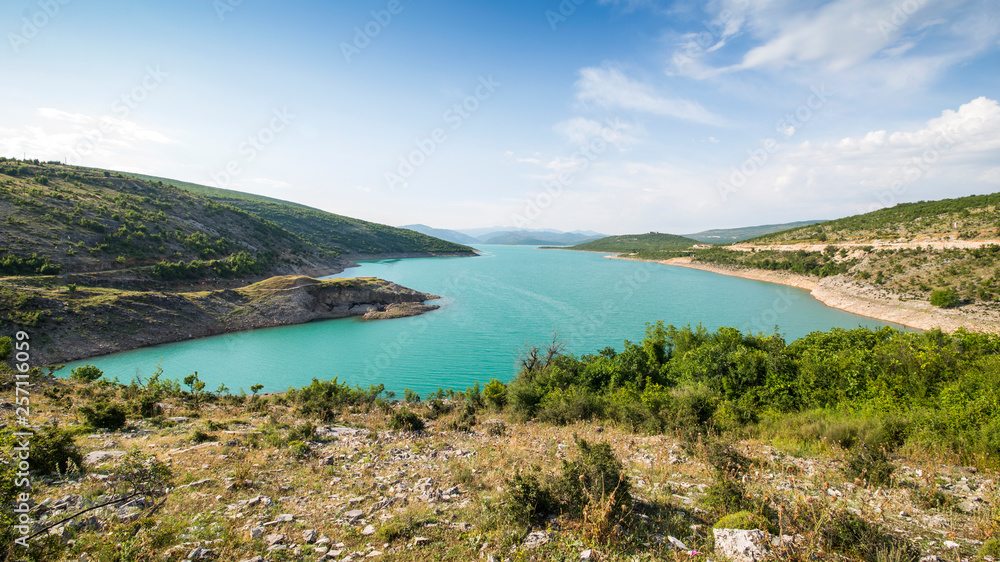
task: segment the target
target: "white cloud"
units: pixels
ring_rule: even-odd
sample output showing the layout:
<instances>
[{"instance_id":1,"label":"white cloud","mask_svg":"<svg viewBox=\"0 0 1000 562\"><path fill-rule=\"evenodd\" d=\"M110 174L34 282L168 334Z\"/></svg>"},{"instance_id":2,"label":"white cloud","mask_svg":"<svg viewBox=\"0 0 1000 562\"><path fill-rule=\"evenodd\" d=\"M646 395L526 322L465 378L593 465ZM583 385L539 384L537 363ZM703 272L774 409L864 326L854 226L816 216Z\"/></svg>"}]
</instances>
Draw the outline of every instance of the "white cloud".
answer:
<instances>
[{"instance_id":1,"label":"white cloud","mask_svg":"<svg viewBox=\"0 0 1000 562\"><path fill-rule=\"evenodd\" d=\"M611 144L620 145L637 143L636 135L643 132L641 126L620 120L608 121L606 125L594 120L579 117L575 117L568 120L557 123L553 128L555 132L562 136L572 143L579 145L586 145L599 138Z\"/></svg>"},{"instance_id":2,"label":"white cloud","mask_svg":"<svg viewBox=\"0 0 1000 562\"><path fill-rule=\"evenodd\" d=\"M11 128L0 128L0 152L11 155L30 153L41 159L65 160L72 164L92 164L111 161L123 152L144 150L143 143L166 144L176 144L177 142L160 132L140 125L132 121L108 115L96 117L78 113L72 113L54 108L38 108L36 114L45 120L44 125L32 124Z\"/></svg>"},{"instance_id":3,"label":"white cloud","mask_svg":"<svg viewBox=\"0 0 1000 562\"><path fill-rule=\"evenodd\" d=\"M791 68L790 78L808 83L833 74L842 79L841 90L848 92L881 91L920 87L931 82L948 69L995 45L1000 29L994 9L971 0L908 0L904 2L873 2L869 0L835 0L804 9L802 4L785 0L750 2L746 0L720 0L709 4L709 12L716 17L695 33L684 34L675 40L676 47L670 59L668 72L700 79L713 78L725 73L753 70L780 71ZM743 52L723 48L734 44L729 38L738 35L749 36L738 45L752 44Z\"/></svg>"},{"instance_id":4,"label":"white cloud","mask_svg":"<svg viewBox=\"0 0 1000 562\"><path fill-rule=\"evenodd\" d=\"M649 85L631 80L616 68L606 67L600 68L588 67L580 70L580 78L576 84L578 101L584 104L592 104L606 108L631 110L715 125L721 124L722 119L704 108L697 102L679 98L671 98L660 95Z\"/></svg>"},{"instance_id":5,"label":"white cloud","mask_svg":"<svg viewBox=\"0 0 1000 562\"><path fill-rule=\"evenodd\" d=\"M872 206L884 206L929 195L934 199L990 190L998 177L996 163L1000 158L1000 105L996 100L980 97L927 121L925 126L909 130L876 130L835 141L820 143L806 143L781 148L757 169L735 193L749 205L751 201L773 205L822 203L828 205L852 205L842 210L841 215L870 210Z\"/></svg>"}]
</instances>

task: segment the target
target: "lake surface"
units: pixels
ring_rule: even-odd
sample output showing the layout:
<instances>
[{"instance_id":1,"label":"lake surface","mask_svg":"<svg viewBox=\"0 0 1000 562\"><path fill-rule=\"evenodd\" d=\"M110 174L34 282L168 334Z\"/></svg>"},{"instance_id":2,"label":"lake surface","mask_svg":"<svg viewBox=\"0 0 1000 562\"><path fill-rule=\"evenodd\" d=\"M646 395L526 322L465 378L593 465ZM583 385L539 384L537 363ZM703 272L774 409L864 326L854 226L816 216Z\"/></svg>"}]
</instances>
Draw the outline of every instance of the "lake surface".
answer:
<instances>
[{"instance_id":1,"label":"lake surface","mask_svg":"<svg viewBox=\"0 0 1000 562\"><path fill-rule=\"evenodd\" d=\"M366 262L335 277L375 276L440 296L441 309L417 317L375 321L339 319L209 337L119 353L70 364L60 374L67 377L71 368L91 362L105 371L105 377L128 382L138 374L145 379L160 362L166 378L180 379L196 370L210 391L224 384L235 392L260 382L267 393L302 386L313 380L338 378L353 385L383 384L400 396L405 387L424 395L441 387L460 389L493 377L506 381L515 376L517 359L528 345L546 345L556 333L571 353L595 353L608 345L622 350L623 340L640 341L647 323L660 320L677 326L700 323L711 330L723 325L770 334L776 325L788 341L818 330L892 325L826 307L800 289L659 264L607 259L602 254L512 246L480 246L482 256L470 258L428 258Z\"/></svg>"}]
</instances>

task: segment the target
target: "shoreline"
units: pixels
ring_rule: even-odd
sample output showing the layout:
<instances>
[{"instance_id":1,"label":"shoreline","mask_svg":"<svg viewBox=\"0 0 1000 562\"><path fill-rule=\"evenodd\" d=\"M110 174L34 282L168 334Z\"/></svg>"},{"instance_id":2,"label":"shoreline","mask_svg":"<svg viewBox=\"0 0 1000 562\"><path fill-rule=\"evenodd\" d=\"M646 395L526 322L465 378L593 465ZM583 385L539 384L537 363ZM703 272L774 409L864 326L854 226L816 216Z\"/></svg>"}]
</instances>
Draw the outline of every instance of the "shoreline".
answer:
<instances>
[{"instance_id":1,"label":"shoreline","mask_svg":"<svg viewBox=\"0 0 1000 562\"><path fill-rule=\"evenodd\" d=\"M953 332L960 328L973 332L1000 333L1000 315L979 305L969 305L956 309L943 309L922 301L907 301L890 292L856 284L837 276L820 279L798 274L783 272L736 268L693 262L690 257L682 257L665 260L641 260L619 255L609 255L608 258L637 261L644 261L705 271L717 274L795 287L809 291L811 296L826 306L868 318L893 323L920 330L940 329L947 332Z\"/></svg>"}]
</instances>

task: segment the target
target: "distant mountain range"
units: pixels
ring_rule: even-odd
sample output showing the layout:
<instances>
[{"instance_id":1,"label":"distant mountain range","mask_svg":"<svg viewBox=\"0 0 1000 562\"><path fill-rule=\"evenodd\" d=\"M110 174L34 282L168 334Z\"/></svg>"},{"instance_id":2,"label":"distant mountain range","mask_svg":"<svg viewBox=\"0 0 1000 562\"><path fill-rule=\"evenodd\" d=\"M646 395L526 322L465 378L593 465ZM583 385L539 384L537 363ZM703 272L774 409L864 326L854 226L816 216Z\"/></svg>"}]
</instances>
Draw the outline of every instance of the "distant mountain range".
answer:
<instances>
[{"instance_id":1,"label":"distant mountain range","mask_svg":"<svg viewBox=\"0 0 1000 562\"><path fill-rule=\"evenodd\" d=\"M400 227L445 240L461 244L533 245L572 245L602 238L604 234L591 231L580 231L566 232L549 229L539 229L535 230L521 229L512 230L504 227L493 227L459 230L438 229L422 224L413 224Z\"/></svg>"}]
</instances>

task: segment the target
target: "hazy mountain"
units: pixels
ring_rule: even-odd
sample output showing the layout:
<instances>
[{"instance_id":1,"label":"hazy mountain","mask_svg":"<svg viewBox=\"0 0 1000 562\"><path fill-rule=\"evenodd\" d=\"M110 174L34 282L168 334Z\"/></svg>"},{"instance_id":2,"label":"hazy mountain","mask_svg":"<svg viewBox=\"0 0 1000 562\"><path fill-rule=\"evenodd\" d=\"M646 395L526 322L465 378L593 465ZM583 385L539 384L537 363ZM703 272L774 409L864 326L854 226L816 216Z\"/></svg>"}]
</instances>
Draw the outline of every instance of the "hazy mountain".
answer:
<instances>
[{"instance_id":1,"label":"hazy mountain","mask_svg":"<svg viewBox=\"0 0 1000 562\"><path fill-rule=\"evenodd\" d=\"M412 224L399 227L451 242L468 245L482 243L479 239L458 231L446 229L439 229L421 224Z\"/></svg>"}]
</instances>

